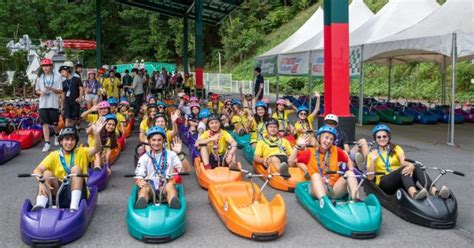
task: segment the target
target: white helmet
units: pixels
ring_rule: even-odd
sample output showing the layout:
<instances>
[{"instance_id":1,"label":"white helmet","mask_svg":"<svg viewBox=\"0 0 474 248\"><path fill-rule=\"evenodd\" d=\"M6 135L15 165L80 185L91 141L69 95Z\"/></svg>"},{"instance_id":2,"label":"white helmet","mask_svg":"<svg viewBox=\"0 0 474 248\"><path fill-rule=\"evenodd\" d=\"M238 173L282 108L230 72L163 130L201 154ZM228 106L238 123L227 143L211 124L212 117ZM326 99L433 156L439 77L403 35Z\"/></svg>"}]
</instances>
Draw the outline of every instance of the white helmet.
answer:
<instances>
[{"instance_id":1,"label":"white helmet","mask_svg":"<svg viewBox=\"0 0 474 248\"><path fill-rule=\"evenodd\" d=\"M62 67L66 67L73 68L74 67L74 63L70 61L66 61L60 66Z\"/></svg>"},{"instance_id":2,"label":"white helmet","mask_svg":"<svg viewBox=\"0 0 474 248\"><path fill-rule=\"evenodd\" d=\"M339 121L338 120L338 116L337 116L333 114L329 114L325 116L324 121L324 122L328 121L332 121L336 122L337 125Z\"/></svg>"}]
</instances>

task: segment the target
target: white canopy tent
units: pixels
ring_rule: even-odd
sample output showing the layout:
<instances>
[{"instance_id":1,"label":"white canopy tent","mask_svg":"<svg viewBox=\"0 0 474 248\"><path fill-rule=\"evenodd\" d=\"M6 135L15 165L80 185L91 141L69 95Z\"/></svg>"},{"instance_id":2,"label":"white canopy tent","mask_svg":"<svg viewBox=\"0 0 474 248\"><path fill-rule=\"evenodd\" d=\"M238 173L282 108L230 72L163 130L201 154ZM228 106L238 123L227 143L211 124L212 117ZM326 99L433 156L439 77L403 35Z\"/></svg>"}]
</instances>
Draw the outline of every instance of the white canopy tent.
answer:
<instances>
[{"instance_id":1,"label":"white canopy tent","mask_svg":"<svg viewBox=\"0 0 474 248\"><path fill-rule=\"evenodd\" d=\"M405 29L413 26L428 16L441 6L434 0L390 0L376 15L352 33L350 37L350 43L351 47L359 47L361 51L363 61L367 61L365 54L366 54L366 44L369 44L393 35ZM361 65L360 83L359 116L359 124L362 125L363 105L364 73L364 67L362 61ZM389 69L388 82L388 98L390 101L390 92L392 60L385 60L383 62L388 64Z\"/></svg>"},{"instance_id":2,"label":"white canopy tent","mask_svg":"<svg viewBox=\"0 0 474 248\"><path fill-rule=\"evenodd\" d=\"M261 55L256 58L275 56L285 52L292 49L302 43L311 38L311 34L322 32L323 28L323 24L324 12L320 6L316 11L298 30L285 40L273 48Z\"/></svg>"},{"instance_id":3,"label":"white canopy tent","mask_svg":"<svg viewBox=\"0 0 474 248\"><path fill-rule=\"evenodd\" d=\"M366 60L381 63L388 61L404 62L417 61L431 61L439 64L441 69L443 84L443 94L445 94L445 75L446 71L447 59L451 59L452 65L451 102L451 119L448 144L454 145L454 112L455 80L456 62L459 60L470 60L474 58L474 3L470 0L448 0L445 4L415 25L390 36L372 43L366 44L364 48L364 56Z\"/></svg>"},{"instance_id":4,"label":"white canopy tent","mask_svg":"<svg viewBox=\"0 0 474 248\"><path fill-rule=\"evenodd\" d=\"M372 18L374 14L367 6L362 0L353 0L349 7L349 32L351 33L356 30ZM305 52L323 49L324 33L322 30L319 33L312 32L312 37L303 42L291 49L283 52L282 54L288 54Z\"/></svg>"},{"instance_id":5,"label":"white canopy tent","mask_svg":"<svg viewBox=\"0 0 474 248\"><path fill-rule=\"evenodd\" d=\"M308 21L289 38L270 50L255 58L261 65L263 72L276 72L277 80L277 97L279 92L278 81L278 75L310 75L310 88L312 83L312 76L322 76L322 54L323 40L324 14L322 9L320 7ZM374 15L362 0L353 0L349 7L349 27L350 31L355 30L370 19ZM311 55L311 50L320 50L317 57ZM316 60L321 66L315 66L311 69L311 64L315 65ZM270 69L276 67L276 70Z\"/></svg>"}]
</instances>

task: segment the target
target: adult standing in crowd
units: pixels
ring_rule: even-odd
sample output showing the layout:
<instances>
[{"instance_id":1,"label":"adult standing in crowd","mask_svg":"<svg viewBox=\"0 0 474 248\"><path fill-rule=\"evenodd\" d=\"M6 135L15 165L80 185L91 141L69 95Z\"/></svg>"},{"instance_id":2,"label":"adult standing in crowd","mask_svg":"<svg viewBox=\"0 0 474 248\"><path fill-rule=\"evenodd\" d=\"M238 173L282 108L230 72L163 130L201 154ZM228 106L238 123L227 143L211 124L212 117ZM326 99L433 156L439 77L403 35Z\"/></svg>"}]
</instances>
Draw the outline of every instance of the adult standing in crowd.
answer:
<instances>
[{"instance_id":1,"label":"adult standing in crowd","mask_svg":"<svg viewBox=\"0 0 474 248\"><path fill-rule=\"evenodd\" d=\"M95 69L89 69L87 73L88 74L88 78L84 82L85 94L85 98L87 106L87 109L90 109L92 106L97 104L99 99L99 92L101 88L101 84L100 83L96 78L96 73L97 73Z\"/></svg>"},{"instance_id":2,"label":"adult standing in crowd","mask_svg":"<svg viewBox=\"0 0 474 248\"><path fill-rule=\"evenodd\" d=\"M74 122L80 121L80 103L83 96L83 85L81 80L77 77L73 77L72 72L74 65L71 61L67 61L60 67L59 71L61 74L61 76L66 79L62 82L63 96L62 95L63 103L63 109L65 121L65 126L69 127L74 125ZM79 127L76 128L79 130Z\"/></svg>"},{"instance_id":3,"label":"adult standing in crowd","mask_svg":"<svg viewBox=\"0 0 474 248\"><path fill-rule=\"evenodd\" d=\"M78 78L82 80L82 77L83 65L79 63L75 65L75 71L73 76Z\"/></svg>"},{"instance_id":4,"label":"adult standing in crowd","mask_svg":"<svg viewBox=\"0 0 474 248\"><path fill-rule=\"evenodd\" d=\"M119 89L120 79L116 77L115 76L115 71L111 70L109 72L109 77L105 79L103 83L102 82L102 87L106 90L107 96L108 98L113 97L118 99L120 98L119 93Z\"/></svg>"},{"instance_id":5,"label":"adult standing in crowd","mask_svg":"<svg viewBox=\"0 0 474 248\"><path fill-rule=\"evenodd\" d=\"M143 84L143 78L141 77L139 72L137 68L133 68L135 69L132 69L133 82L131 86L125 86L125 88L128 88L133 90L135 95L135 104L134 108L135 116L138 117L140 107L142 106L143 102L144 93Z\"/></svg>"},{"instance_id":6,"label":"adult standing in crowd","mask_svg":"<svg viewBox=\"0 0 474 248\"><path fill-rule=\"evenodd\" d=\"M261 73L261 69L260 67L256 67L255 70L256 75L256 79L254 91L255 93L255 98L258 100L256 101L261 101L263 97L264 89L264 78L262 74Z\"/></svg>"},{"instance_id":7,"label":"adult standing in crowd","mask_svg":"<svg viewBox=\"0 0 474 248\"><path fill-rule=\"evenodd\" d=\"M43 130L43 134L45 142L42 152L48 152L50 149L50 126L53 127L55 138L55 145L59 146L58 137L59 131L57 126L59 119L59 111L60 107L59 102L62 89L61 76L53 71L53 64L51 59L44 58L40 63L43 73L36 81L35 88L36 94L39 95L39 115Z\"/></svg>"},{"instance_id":8,"label":"adult standing in crowd","mask_svg":"<svg viewBox=\"0 0 474 248\"><path fill-rule=\"evenodd\" d=\"M128 88L127 90L125 87L126 86L131 86L133 82L133 78L130 74L130 72L127 68L124 72L124 75L122 76L121 83L123 87L123 92L121 93L125 96L130 96L128 95L132 93L132 90Z\"/></svg>"}]
</instances>

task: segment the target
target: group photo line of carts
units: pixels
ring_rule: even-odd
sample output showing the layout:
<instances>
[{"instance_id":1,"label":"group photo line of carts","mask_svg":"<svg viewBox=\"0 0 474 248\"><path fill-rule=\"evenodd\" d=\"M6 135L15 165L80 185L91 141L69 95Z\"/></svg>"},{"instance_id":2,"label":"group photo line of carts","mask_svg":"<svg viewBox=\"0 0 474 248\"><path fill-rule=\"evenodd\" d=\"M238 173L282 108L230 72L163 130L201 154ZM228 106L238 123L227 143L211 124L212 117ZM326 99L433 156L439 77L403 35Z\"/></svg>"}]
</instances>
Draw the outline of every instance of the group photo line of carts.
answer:
<instances>
[{"instance_id":1,"label":"group photo line of carts","mask_svg":"<svg viewBox=\"0 0 474 248\"><path fill-rule=\"evenodd\" d=\"M365 199L352 199L348 194L336 199L325 197L317 199L310 193L311 183L305 176L305 172L297 167L290 167L287 175L280 174L278 168L269 162L268 167L254 161L255 148L250 144L250 135L230 132L253 170L244 170L240 164L235 167L218 166L212 169L206 168L201 159L199 146L195 146L198 135L192 132L181 122L178 126L179 137L189 149L188 156L194 165L194 170L199 186L208 192L209 202L230 232L246 238L263 241L276 239L284 234L287 215L285 202L279 193L271 200L265 198L264 189L269 186L278 190L294 193L297 201L325 228L341 235L359 239L375 238L380 231L382 220L382 206L407 221L430 228L443 229L453 228L456 224L457 213L457 202L453 192L446 198L430 195L420 201L412 198L405 189L400 188L393 194L387 194L368 178L379 174L354 167L357 184L357 191L363 189L366 195ZM99 191L105 190L110 176L106 169L112 166L126 145L125 137L130 137L134 124L133 118L126 126L124 135L119 142L119 146L112 151L112 159L99 170L89 170L87 174L69 174L65 179L66 183L71 177L86 177L90 193L89 198L81 200L78 211L72 211L59 207L58 200L54 201L49 191L50 204L44 209L33 211L31 202L27 198L21 209L21 218L20 225L22 240L28 245L53 246L66 244L83 236L92 217L97 204ZM170 207L162 192L152 191L152 199L144 209L135 208L138 188L136 184L132 186L125 219L131 236L146 243L157 243L168 242L183 235L186 229L186 213L187 205L181 177L189 174L189 172L177 172L172 174L162 175L158 173L152 178L142 178L153 187L152 181L157 180L165 184L171 180L176 183L176 187L181 204L178 209ZM2 113L0 147L2 164L14 157L23 149L28 149L41 141L42 128L37 122L37 104L24 102L2 104ZM443 175L450 174L465 176L462 172L453 170L427 166L417 160L405 159L421 168L426 178L428 169L439 173L430 185L416 185L420 190L425 188L428 192ZM135 151L135 167L138 157L144 153L143 144L139 144ZM339 174L347 178L345 171L329 171L325 174ZM18 177L34 177L39 176L29 173L20 173ZM306 104L304 99L288 99L296 104L301 100L300 105ZM253 181L257 177L264 181L261 187ZM56 195L59 196L64 187L60 187ZM134 173L124 177L137 177ZM170 104L170 109L178 106ZM59 127L64 126L61 120ZM45 183L43 178L39 183Z\"/></svg>"}]
</instances>

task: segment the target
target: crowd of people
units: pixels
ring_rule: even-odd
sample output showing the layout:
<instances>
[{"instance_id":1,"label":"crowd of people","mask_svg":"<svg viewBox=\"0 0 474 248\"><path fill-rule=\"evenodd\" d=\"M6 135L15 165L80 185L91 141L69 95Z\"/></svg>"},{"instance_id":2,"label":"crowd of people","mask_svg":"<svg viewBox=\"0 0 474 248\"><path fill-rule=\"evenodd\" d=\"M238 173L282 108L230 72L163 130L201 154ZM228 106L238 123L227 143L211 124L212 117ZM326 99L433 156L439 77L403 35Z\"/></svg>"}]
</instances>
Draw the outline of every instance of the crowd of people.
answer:
<instances>
[{"instance_id":1,"label":"crowd of people","mask_svg":"<svg viewBox=\"0 0 474 248\"><path fill-rule=\"evenodd\" d=\"M325 116L323 126L316 130L312 124L320 109L320 95L316 90L316 108L312 111L305 106L296 107L286 99L278 99L273 109L263 96L263 79L260 68L256 68L257 80L254 94L243 94L242 90L237 98L226 98L211 92L201 100L194 95L192 74L185 74L184 78L178 73L170 74L163 68L161 72L155 72L150 75L136 68L121 75L113 67L87 71L87 80L81 81L82 65L65 62L59 69L59 74L52 70L52 61L45 59L41 61L43 73L36 83L36 92L40 98L39 105L40 119L43 126L45 144L42 151L47 152L51 149L50 136L54 137L54 141L59 150L51 153L35 168L34 173L46 179L54 194L65 177L70 173L87 173L87 168L100 171L107 162L110 150L117 146L118 138L125 136L125 126L139 120L139 141L144 147L138 160L135 173L138 178L164 176L173 171L189 171L191 166L182 149L178 125L184 125L190 134L198 137L195 145L199 150L204 167L209 170L219 166L227 166L237 169L240 165L236 160L237 143L234 137L249 135L251 144L255 150L253 162L263 164L268 170L270 164L276 167L283 177L289 177L289 167L297 167L304 171L306 179L311 181L311 193L318 199L326 195L337 198L349 193L353 199L357 199L357 182L353 175L359 170L384 173L376 177L374 182L387 192L391 192L403 186L414 199L422 199L429 194L438 195L445 198L449 197L449 189L432 187L429 192L415 189L416 182L423 184L430 183L429 178L423 177L419 167L406 161L402 147L391 142L392 134L390 128L385 125L377 125L372 132L374 141L359 140L354 147L343 131L338 129L339 118L331 113ZM170 208L180 208L181 204L172 181L164 186L158 179L151 186L144 180L137 180L138 194L135 208L145 208L150 200L151 190L164 190ZM73 210L77 208L80 199L87 197L87 188L81 178L74 178L69 185L63 204ZM45 208L48 200L44 183L40 184L35 209ZM78 146L81 121L89 124L85 130L88 137L87 146ZM59 131L58 124L60 114L65 120L65 126ZM343 171L343 174L332 174L328 171ZM87 104L81 112L81 104L84 100ZM172 107L168 101L175 102Z\"/></svg>"}]
</instances>

